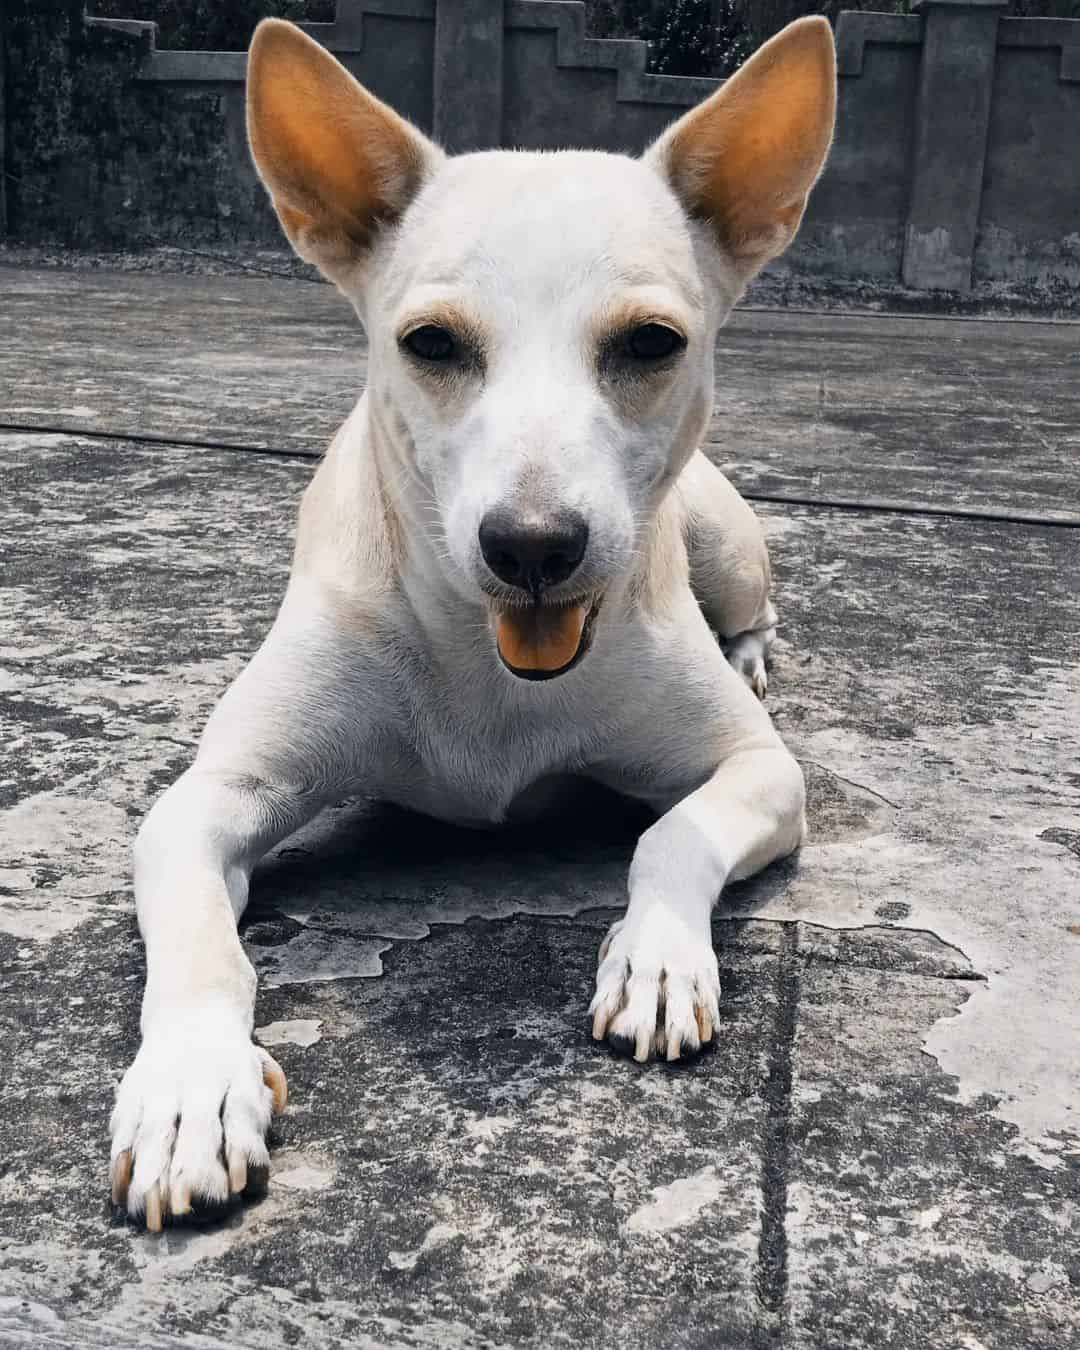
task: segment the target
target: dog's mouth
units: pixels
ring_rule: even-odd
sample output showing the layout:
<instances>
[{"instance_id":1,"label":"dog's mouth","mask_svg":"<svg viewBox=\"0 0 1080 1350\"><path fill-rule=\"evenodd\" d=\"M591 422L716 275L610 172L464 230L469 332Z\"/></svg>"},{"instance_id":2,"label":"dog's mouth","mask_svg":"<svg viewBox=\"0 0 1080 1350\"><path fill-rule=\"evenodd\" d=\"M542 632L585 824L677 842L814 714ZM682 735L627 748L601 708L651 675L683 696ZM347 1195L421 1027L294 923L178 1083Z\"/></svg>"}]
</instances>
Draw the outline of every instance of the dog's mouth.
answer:
<instances>
[{"instance_id":1,"label":"dog's mouth","mask_svg":"<svg viewBox=\"0 0 1080 1350\"><path fill-rule=\"evenodd\" d=\"M591 645L593 627L603 597L597 596L562 604L533 603L526 606L493 606L492 619L499 656L506 668L518 678L535 681L552 679L568 672L582 660Z\"/></svg>"}]
</instances>

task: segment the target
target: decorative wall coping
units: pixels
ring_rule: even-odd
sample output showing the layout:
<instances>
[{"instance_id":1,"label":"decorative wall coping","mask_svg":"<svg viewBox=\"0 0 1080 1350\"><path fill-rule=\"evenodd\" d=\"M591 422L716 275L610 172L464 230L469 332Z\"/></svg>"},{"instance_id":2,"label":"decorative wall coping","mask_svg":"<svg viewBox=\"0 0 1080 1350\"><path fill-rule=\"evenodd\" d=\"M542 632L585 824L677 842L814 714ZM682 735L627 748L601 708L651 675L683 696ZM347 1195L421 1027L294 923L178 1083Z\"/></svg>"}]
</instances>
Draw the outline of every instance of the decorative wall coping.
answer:
<instances>
[{"instance_id":1,"label":"decorative wall coping","mask_svg":"<svg viewBox=\"0 0 1080 1350\"><path fill-rule=\"evenodd\" d=\"M838 16L836 32L838 75L842 77L856 77L862 74L866 44L900 46L920 46L923 39L924 24L922 17L879 13L866 11L844 11Z\"/></svg>"},{"instance_id":2,"label":"decorative wall coping","mask_svg":"<svg viewBox=\"0 0 1080 1350\"><path fill-rule=\"evenodd\" d=\"M687 107L695 104L716 90L722 82L711 78L646 74L647 43L633 39L598 39L585 36L585 6L577 0L507 0L504 21L506 30L547 30L556 32L556 65L560 68L617 71L616 100L622 102L653 102Z\"/></svg>"},{"instance_id":3,"label":"decorative wall coping","mask_svg":"<svg viewBox=\"0 0 1080 1350\"><path fill-rule=\"evenodd\" d=\"M998 47L1017 48L1059 48L1060 54L1059 79L1064 82L1080 82L1080 27L1076 20L1047 18L1001 19L998 32Z\"/></svg>"},{"instance_id":4,"label":"decorative wall coping","mask_svg":"<svg viewBox=\"0 0 1080 1350\"><path fill-rule=\"evenodd\" d=\"M116 31L129 36L148 39L151 48L156 44L157 34L157 24L153 21L130 19L97 18L87 15L84 22L89 26Z\"/></svg>"},{"instance_id":5,"label":"decorative wall coping","mask_svg":"<svg viewBox=\"0 0 1080 1350\"><path fill-rule=\"evenodd\" d=\"M586 7L578 0L505 0L504 31L551 31L556 37L556 64L559 68L610 71L617 75L615 99L620 102L647 102L682 107L692 106L717 89L722 81L708 78L647 74L647 43L638 40L590 38L585 32ZM148 21L87 18L88 23L147 39L149 48L137 81L193 87L242 84L246 77L246 52L169 51L157 48L157 25ZM371 16L421 19L436 23L436 0L338 0L336 16L332 23L306 23L299 26L334 54L347 55L364 50L364 18Z\"/></svg>"},{"instance_id":6,"label":"decorative wall coping","mask_svg":"<svg viewBox=\"0 0 1080 1350\"><path fill-rule=\"evenodd\" d=\"M334 53L348 54L362 51L364 44L364 20L366 16L408 18L436 22L436 0L337 0L335 19L329 23L303 23L298 26Z\"/></svg>"}]
</instances>

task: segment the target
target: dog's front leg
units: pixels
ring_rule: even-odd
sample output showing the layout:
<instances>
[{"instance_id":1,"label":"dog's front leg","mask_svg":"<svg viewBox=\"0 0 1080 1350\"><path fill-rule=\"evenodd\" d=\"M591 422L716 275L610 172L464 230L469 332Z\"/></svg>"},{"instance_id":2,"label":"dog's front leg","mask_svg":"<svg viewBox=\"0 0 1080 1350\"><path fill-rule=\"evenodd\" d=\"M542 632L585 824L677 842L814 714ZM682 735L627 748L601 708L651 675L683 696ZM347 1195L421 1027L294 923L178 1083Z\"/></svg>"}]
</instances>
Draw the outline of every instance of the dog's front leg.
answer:
<instances>
[{"instance_id":1,"label":"dog's front leg","mask_svg":"<svg viewBox=\"0 0 1080 1350\"><path fill-rule=\"evenodd\" d=\"M594 1036L627 1048L641 1062L654 1052L672 1061L710 1041L719 1015L719 974L711 937L710 913L725 883L747 876L798 847L804 832L804 783L799 765L777 739L771 744L738 750L726 757L707 782L669 810L640 839L630 870L628 907L625 916L612 927L601 947L596 993L591 1006Z\"/></svg>"},{"instance_id":2,"label":"dog's front leg","mask_svg":"<svg viewBox=\"0 0 1080 1350\"><path fill-rule=\"evenodd\" d=\"M265 1138L273 1103L284 1105L285 1079L271 1057L252 1043L255 975L238 938L236 923L247 897L248 877L258 855L304 819L303 804L266 783L191 769L155 805L138 837L135 872L138 918L146 949L147 979L141 1018L142 1045L121 1084L111 1122L113 1199L156 1231L166 1214L184 1215L197 1203L220 1204L247 1185L268 1162Z\"/></svg>"},{"instance_id":3,"label":"dog's front leg","mask_svg":"<svg viewBox=\"0 0 1080 1350\"><path fill-rule=\"evenodd\" d=\"M119 1088L112 1118L111 1174L114 1201L157 1230L166 1215L183 1216L195 1206L221 1204L256 1181L268 1162L265 1136L273 1106L284 1106L286 1080L271 1057L252 1042L256 978L236 932L253 867L263 853L344 791L366 767L363 749L364 695L354 684L363 659L329 621L317 619L310 595L298 606L288 600L267 642L226 695L210 720L195 763L155 805L140 830L135 849L135 903L148 961L140 1050Z\"/></svg>"}]
</instances>

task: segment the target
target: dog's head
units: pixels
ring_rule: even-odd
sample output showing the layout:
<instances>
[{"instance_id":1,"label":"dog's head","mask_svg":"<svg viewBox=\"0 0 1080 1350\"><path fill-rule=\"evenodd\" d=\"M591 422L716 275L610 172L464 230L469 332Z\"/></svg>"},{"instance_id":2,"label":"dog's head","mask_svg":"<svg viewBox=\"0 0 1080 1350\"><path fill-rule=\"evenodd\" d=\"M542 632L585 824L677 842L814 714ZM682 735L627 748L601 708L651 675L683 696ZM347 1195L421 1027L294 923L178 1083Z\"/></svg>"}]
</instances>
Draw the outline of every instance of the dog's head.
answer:
<instances>
[{"instance_id":1,"label":"dog's head","mask_svg":"<svg viewBox=\"0 0 1080 1350\"><path fill-rule=\"evenodd\" d=\"M253 157L292 245L352 299L370 336L369 409L380 443L392 448L395 505L434 545L447 579L458 592L487 604L502 660L517 674L536 679L562 673L582 657L604 593L631 575L658 502L701 440L711 415L715 332L750 277L791 242L830 144L836 102L832 36L825 20L807 19L785 28L709 99L673 125L640 159L594 152L487 152L451 158L357 83L333 57L294 26L271 19L260 25L251 46L248 82L248 124Z\"/></svg>"}]
</instances>

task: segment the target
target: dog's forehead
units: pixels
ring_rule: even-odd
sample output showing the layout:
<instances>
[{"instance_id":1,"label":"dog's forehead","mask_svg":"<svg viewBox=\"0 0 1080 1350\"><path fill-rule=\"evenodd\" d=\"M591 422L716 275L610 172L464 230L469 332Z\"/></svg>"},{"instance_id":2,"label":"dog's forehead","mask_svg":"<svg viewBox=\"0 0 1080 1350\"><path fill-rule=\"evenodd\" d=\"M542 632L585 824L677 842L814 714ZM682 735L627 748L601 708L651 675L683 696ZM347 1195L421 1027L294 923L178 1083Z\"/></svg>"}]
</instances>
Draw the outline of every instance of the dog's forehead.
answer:
<instances>
[{"instance_id":1,"label":"dog's forehead","mask_svg":"<svg viewBox=\"0 0 1080 1350\"><path fill-rule=\"evenodd\" d=\"M692 243L681 209L668 187L648 165L625 156L594 152L485 152L448 159L404 220L395 252L395 269L405 285L481 285L496 277L503 286L527 286L535 280L570 291L592 280L602 284L617 279L636 285L660 284L697 291Z\"/></svg>"}]
</instances>

